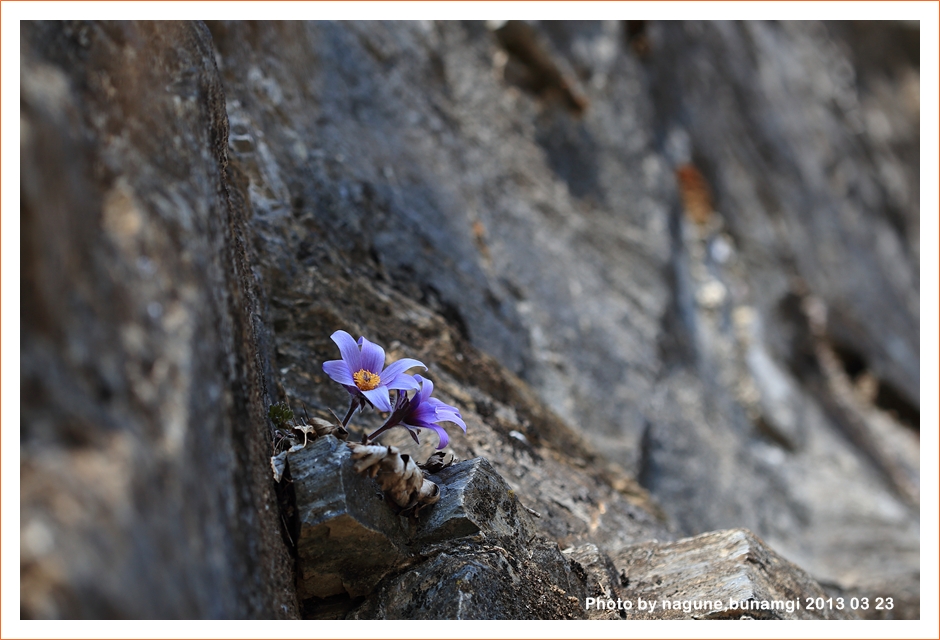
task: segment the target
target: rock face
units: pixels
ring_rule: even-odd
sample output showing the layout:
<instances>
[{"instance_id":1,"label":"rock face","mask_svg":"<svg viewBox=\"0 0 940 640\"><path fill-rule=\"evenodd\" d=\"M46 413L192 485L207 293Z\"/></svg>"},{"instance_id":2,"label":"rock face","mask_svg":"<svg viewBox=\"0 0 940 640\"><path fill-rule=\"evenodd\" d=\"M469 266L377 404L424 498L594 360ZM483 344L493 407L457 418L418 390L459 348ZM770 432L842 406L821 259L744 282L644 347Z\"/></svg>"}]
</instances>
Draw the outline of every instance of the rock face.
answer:
<instances>
[{"instance_id":1,"label":"rock face","mask_svg":"<svg viewBox=\"0 0 940 640\"><path fill-rule=\"evenodd\" d=\"M323 598L343 594L356 597L370 593L383 575L400 563L401 549L409 538L409 533L390 509L377 507L375 503L383 500L381 491L372 480L355 472L345 443L327 435L309 447L288 456L298 510L297 550L299 561L298 593L302 599L314 597Z\"/></svg>"},{"instance_id":2,"label":"rock face","mask_svg":"<svg viewBox=\"0 0 940 640\"><path fill-rule=\"evenodd\" d=\"M856 619L861 605L853 606L849 598L833 599L806 573L781 558L747 530L731 530L710 533L669 543L647 543L624 549L612 560L621 577L623 600L636 603L623 617L634 619L715 619L749 617L756 619ZM638 605L642 601L657 604L658 610L652 606L644 610Z\"/></svg>"},{"instance_id":3,"label":"rock face","mask_svg":"<svg viewBox=\"0 0 940 640\"><path fill-rule=\"evenodd\" d=\"M291 558L283 542L276 496L266 466L270 446L265 417L264 338L246 231L247 209L231 186L227 168L228 120L209 33L202 24L123 24L23 23L21 58L22 327L21 346L21 614L28 618L100 618L289 617L298 615Z\"/></svg>"},{"instance_id":4,"label":"rock face","mask_svg":"<svg viewBox=\"0 0 940 640\"><path fill-rule=\"evenodd\" d=\"M778 556L748 530L715 532L670 543L654 541L623 547L611 558L590 543L561 552L557 544L538 536L538 528L529 514L542 517L521 504L514 492L484 458L455 463L427 476L440 487L441 497L418 518L397 517L386 503L372 478L355 473L348 446L328 435L288 457L298 512L299 595L316 617L383 619L527 619L552 618L637 619L855 619L858 599L830 596L806 573ZM362 595L365 602L350 612Z\"/></svg>"},{"instance_id":5,"label":"rock face","mask_svg":"<svg viewBox=\"0 0 940 640\"><path fill-rule=\"evenodd\" d=\"M919 616L919 32L905 24L647 23L315 23L23 23L21 72L22 254L22 581L24 617L620 617L621 613L585 609L586 597L673 599L651 576L667 574L681 600L708 596L779 600L832 594L895 598L890 618ZM347 393L323 374L320 363L339 356L328 336L338 328L383 344L390 358L415 357L426 363L440 399L461 409L469 432L452 434L451 450L465 462L440 472L452 499L479 485L492 513L443 497L411 530L361 483L341 497L330 490L355 485L338 446L315 468L306 449L291 455L289 479L275 486L268 467L278 436L266 409L279 400L325 418L346 408ZM351 586L314 550L330 509L389 537L369 585ZM424 461L434 447L392 430L381 439ZM353 418L351 441L382 423L374 413ZM700 558L725 553L702 583ZM491 532L509 508L520 520ZM804 610L750 617L804 617Z\"/></svg>"}]
</instances>

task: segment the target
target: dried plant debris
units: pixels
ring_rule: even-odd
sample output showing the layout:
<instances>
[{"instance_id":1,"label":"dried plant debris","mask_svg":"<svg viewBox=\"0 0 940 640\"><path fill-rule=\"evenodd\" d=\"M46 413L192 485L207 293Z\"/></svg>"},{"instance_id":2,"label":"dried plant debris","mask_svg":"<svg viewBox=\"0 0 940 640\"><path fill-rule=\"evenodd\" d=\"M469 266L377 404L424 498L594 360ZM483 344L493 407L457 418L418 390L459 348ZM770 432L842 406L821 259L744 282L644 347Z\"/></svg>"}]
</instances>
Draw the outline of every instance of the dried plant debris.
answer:
<instances>
[{"instance_id":1,"label":"dried plant debris","mask_svg":"<svg viewBox=\"0 0 940 640\"><path fill-rule=\"evenodd\" d=\"M293 429L304 434L304 441L302 445L296 445L290 450L297 450L306 446L308 437L315 439L327 435L333 435L341 440L345 440L349 434L347 430L338 422L334 423L317 417L311 419L310 424L304 424L294 425Z\"/></svg>"},{"instance_id":2,"label":"dried plant debris","mask_svg":"<svg viewBox=\"0 0 940 640\"><path fill-rule=\"evenodd\" d=\"M455 455L451 454L449 462L446 460L447 454L442 451L437 451L429 457L427 461L423 464L418 465L419 468L428 473L434 474L447 467L448 467L460 461Z\"/></svg>"},{"instance_id":3,"label":"dried plant debris","mask_svg":"<svg viewBox=\"0 0 940 640\"><path fill-rule=\"evenodd\" d=\"M286 461L287 451L285 450L271 458L271 466L275 482L280 482L286 468Z\"/></svg>"},{"instance_id":4,"label":"dried plant debris","mask_svg":"<svg viewBox=\"0 0 940 640\"><path fill-rule=\"evenodd\" d=\"M304 409L304 418L298 423L293 412L286 403L277 403L270 407L268 415L274 424L276 440L274 446L276 453L271 459L271 466L275 482L280 482L283 477L286 467L286 454L305 448L309 440L313 440L326 435L332 435L341 440L345 440L349 433L337 417L333 415L334 422L316 417L308 420Z\"/></svg>"},{"instance_id":5,"label":"dried plant debris","mask_svg":"<svg viewBox=\"0 0 940 640\"><path fill-rule=\"evenodd\" d=\"M388 499L401 509L400 514L417 516L421 509L437 502L440 497L440 488L433 482L425 477L424 473L408 454L403 454L395 447L369 444L347 443L352 451L355 471L376 479Z\"/></svg>"}]
</instances>

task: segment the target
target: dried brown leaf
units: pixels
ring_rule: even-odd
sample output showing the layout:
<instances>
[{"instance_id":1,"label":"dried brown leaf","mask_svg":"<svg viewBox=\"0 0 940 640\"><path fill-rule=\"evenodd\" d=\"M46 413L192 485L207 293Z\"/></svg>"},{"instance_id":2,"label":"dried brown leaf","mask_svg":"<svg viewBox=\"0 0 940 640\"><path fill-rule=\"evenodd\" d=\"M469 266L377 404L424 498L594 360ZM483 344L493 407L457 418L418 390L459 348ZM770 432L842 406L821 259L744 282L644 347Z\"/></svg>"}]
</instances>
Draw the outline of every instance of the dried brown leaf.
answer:
<instances>
[{"instance_id":1,"label":"dried brown leaf","mask_svg":"<svg viewBox=\"0 0 940 640\"><path fill-rule=\"evenodd\" d=\"M451 459L445 462L447 454L441 450L431 455L425 463L417 466L423 470L433 474L445 468L454 464L458 461L457 457L451 454Z\"/></svg>"}]
</instances>

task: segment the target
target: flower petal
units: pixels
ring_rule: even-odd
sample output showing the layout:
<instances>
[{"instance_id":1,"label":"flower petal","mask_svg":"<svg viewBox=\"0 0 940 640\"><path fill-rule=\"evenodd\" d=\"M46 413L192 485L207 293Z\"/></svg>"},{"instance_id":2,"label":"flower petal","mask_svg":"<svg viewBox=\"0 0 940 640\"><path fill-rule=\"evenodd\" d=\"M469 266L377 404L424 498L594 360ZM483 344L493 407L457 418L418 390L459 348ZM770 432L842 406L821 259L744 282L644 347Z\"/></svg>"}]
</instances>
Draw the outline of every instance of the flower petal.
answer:
<instances>
[{"instance_id":1,"label":"flower petal","mask_svg":"<svg viewBox=\"0 0 940 640\"><path fill-rule=\"evenodd\" d=\"M459 426L466 432L466 425L462 418L459 410L455 407L448 405L436 398L429 398L426 405L434 408L436 416L435 422L448 421L455 423Z\"/></svg>"},{"instance_id":2,"label":"flower petal","mask_svg":"<svg viewBox=\"0 0 940 640\"><path fill-rule=\"evenodd\" d=\"M415 401L420 404L426 403L433 390L433 382L415 373L414 377L421 385L421 389L415 398Z\"/></svg>"},{"instance_id":3,"label":"flower petal","mask_svg":"<svg viewBox=\"0 0 940 640\"><path fill-rule=\"evenodd\" d=\"M429 423L437 421L437 414L435 408L427 403L419 404L413 404L408 416L414 420L427 422Z\"/></svg>"},{"instance_id":4,"label":"flower petal","mask_svg":"<svg viewBox=\"0 0 940 640\"><path fill-rule=\"evenodd\" d=\"M443 449L449 444L449 437L446 431L441 427L433 424L426 427L437 433L439 437L439 443L437 447L438 450Z\"/></svg>"},{"instance_id":5,"label":"flower petal","mask_svg":"<svg viewBox=\"0 0 940 640\"><path fill-rule=\"evenodd\" d=\"M400 374L392 379L387 379L384 373L380 377L383 383L391 389L396 389L405 391L410 390L418 391L420 387L419 383L409 374Z\"/></svg>"},{"instance_id":6,"label":"flower petal","mask_svg":"<svg viewBox=\"0 0 940 640\"><path fill-rule=\"evenodd\" d=\"M415 418L413 416L408 419L409 424L401 423L408 428L421 428L431 430L438 434L439 442L438 449L443 449L449 442L449 436L444 428L436 424Z\"/></svg>"},{"instance_id":7,"label":"flower petal","mask_svg":"<svg viewBox=\"0 0 940 640\"><path fill-rule=\"evenodd\" d=\"M361 392L376 409L385 412L391 411L392 409L389 399L389 391L387 387L382 384L374 389Z\"/></svg>"},{"instance_id":8,"label":"flower petal","mask_svg":"<svg viewBox=\"0 0 940 640\"><path fill-rule=\"evenodd\" d=\"M322 366L325 373L333 380L341 384L348 386L355 385L347 363L343 360L325 361Z\"/></svg>"},{"instance_id":9,"label":"flower petal","mask_svg":"<svg viewBox=\"0 0 940 640\"><path fill-rule=\"evenodd\" d=\"M361 368L381 376L380 373L383 369L385 360L385 353L383 348L376 344L371 342L363 337L361 340L362 345L361 350ZM383 385L386 381L382 378Z\"/></svg>"},{"instance_id":10,"label":"flower petal","mask_svg":"<svg viewBox=\"0 0 940 640\"><path fill-rule=\"evenodd\" d=\"M342 360L346 363L351 373L359 371L362 367L359 347L356 341L346 331L338 330L331 335L331 338L339 348L342 356Z\"/></svg>"},{"instance_id":11,"label":"flower petal","mask_svg":"<svg viewBox=\"0 0 940 640\"><path fill-rule=\"evenodd\" d=\"M406 370L416 367L420 367L426 370L426 366L418 360L409 358L405 358L392 363L381 372L380 376L383 381L388 384L392 383L395 379L403 375ZM419 388L416 384L414 387L409 386L408 388L418 389ZM389 386L394 389L399 387ZM407 376L410 378L413 376Z\"/></svg>"},{"instance_id":12,"label":"flower petal","mask_svg":"<svg viewBox=\"0 0 940 640\"><path fill-rule=\"evenodd\" d=\"M466 433L467 427L460 415L454 412L441 409L436 410L437 422L446 421L455 423Z\"/></svg>"}]
</instances>

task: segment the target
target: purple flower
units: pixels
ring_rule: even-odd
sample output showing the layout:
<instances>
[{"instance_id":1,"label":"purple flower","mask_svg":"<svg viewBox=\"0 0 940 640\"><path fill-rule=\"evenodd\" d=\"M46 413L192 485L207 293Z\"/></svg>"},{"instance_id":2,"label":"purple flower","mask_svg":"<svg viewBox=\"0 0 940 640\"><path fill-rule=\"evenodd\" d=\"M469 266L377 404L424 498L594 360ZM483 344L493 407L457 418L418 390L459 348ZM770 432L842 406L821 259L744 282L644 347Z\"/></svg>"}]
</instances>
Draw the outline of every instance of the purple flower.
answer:
<instances>
[{"instance_id":1,"label":"purple flower","mask_svg":"<svg viewBox=\"0 0 940 640\"><path fill-rule=\"evenodd\" d=\"M400 424L408 429L414 435L422 429L430 429L438 434L439 442L437 449L444 449L449 442L449 436L442 426L435 423L450 422L457 424L465 433L467 428L457 408L446 404L435 398L430 397L433 390L433 383L419 375L415 375L414 379L421 384L421 388L409 401L402 393L399 398L399 402L407 404L400 419Z\"/></svg>"},{"instance_id":2,"label":"purple flower","mask_svg":"<svg viewBox=\"0 0 940 640\"><path fill-rule=\"evenodd\" d=\"M323 369L331 379L345 386L353 398L354 405L356 398L362 397L380 411L392 411L389 395L390 390L419 390L419 384L414 377L404 372L413 367L428 368L418 360L407 358L401 359L384 368L385 353L383 348L361 337L357 343L348 332L340 330L333 333L331 337L340 349L342 359L324 362Z\"/></svg>"}]
</instances>

